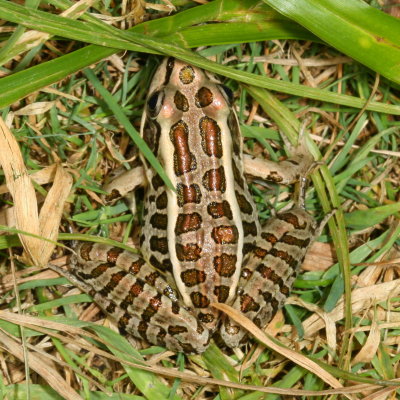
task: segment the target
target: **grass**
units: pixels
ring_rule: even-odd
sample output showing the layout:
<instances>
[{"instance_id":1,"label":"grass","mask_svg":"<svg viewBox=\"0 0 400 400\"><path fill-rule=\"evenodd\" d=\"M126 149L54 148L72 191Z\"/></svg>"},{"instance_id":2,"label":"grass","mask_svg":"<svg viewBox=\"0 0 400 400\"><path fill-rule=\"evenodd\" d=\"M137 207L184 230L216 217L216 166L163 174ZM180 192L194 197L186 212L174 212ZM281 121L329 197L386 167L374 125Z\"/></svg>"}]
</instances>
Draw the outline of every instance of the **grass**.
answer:
<instances>
[{"instance_id":1,"label":"grass","mask_svg":"<svg viewBox=\"0 0 400 400\"><path fill-rule=\"evenodd\" d=\"M15 31L1 30L7 50L0 53L4 78L0 79L2 116L18 142L23 164L36 179L34 200L40 204L41 212L25 219L27 226L17 228L47 237L41 224L54 220L61 233L57 240L78 239L88 235L101 236L106 243L114 240L130 245L137 245L139 213L133 216L122 199L109 206L102 201L104 179L118 168L128 169L138 150L131 140L135 139L149 82L160 57L139 52L147 42L140 42L145 27L156 36L175 38L177 44L215 45L198 50L200 55L213 57L214 64L180 50L182 56L231 78L224 82L234 90L247 153L278 159L286 155L278 131L294 143L302 127L311 135L310 152L324 163L312 174L306 207L319 220L334 207L338 210L307 256L287 306L272 321L267 332L282 344L251 328L257 340L234 352L226 352L213 345L201 356L183 356L119 335L90 299L53 272L15 257L19 250L14 231L2 237L0 344L3 359L0 372L0 393L3 398L63 398L75 398L78 391L83 398L129 398L170 399L209 398L274 399L284 394L289 396L336 387L333 376L349 385L383 383L382 388L353 387L359 398L370 389L396 397L391 381L398 376L399 313L399 288L397 272L399 225L398 145L399 141L397 85L355 62L341 58L341 54L260 2L257 7L272 19L275 29L270 37L251 28L268 23L254 9L244 14L254 19L244 26L243 8L251 3L226 2L221 10L215 1L200 9L187 1L176 15L133 27L133 34L115 29L131 24L129 17L107 28L88 12L75 22L76 38L91 44L84 48L64 25L65 40L56 13L43 15L42 26L52 36L40 37L41 43L31 47L28 36L22 44L18 40L28 27L39 26L36 0L19 7L20 19L14 11L3 28L21 23ZM268 218L271 203L277 210L289 205L291 190L257 183L251 186L262 220ZM61 195L56 191L46 206L42 202L52 194L52 181L62 189L67 183L48 168L58 162L74 178L60 208L61 224L50 211ZM105 17L121 15L121 10L106 2L92 5L95 12ZM16 201L2 185L2 217ZM51 263L64 266L68 249L56 247ZM153 38L151 51L179 51ZM52 6L62 10L69 7L66 1L51 1ZM227 43L227 31L241 44ZM244 36L253 40L275 40L245 44ZM222 20L222 24L199 24L212 19ZM37 218L39 228L34 232L29 229ZM129 53L117 51L122 48L133 48ZM89 70L77 71L96 62ZM234 16L239 20L236 25L230 21ZM75 234L66 233L71 225ZM48 208L47 218L40 214ZM142 9L145 14L158 12ZM83 10L91 4L82 2Z\"/></svg>"}]
</instances>

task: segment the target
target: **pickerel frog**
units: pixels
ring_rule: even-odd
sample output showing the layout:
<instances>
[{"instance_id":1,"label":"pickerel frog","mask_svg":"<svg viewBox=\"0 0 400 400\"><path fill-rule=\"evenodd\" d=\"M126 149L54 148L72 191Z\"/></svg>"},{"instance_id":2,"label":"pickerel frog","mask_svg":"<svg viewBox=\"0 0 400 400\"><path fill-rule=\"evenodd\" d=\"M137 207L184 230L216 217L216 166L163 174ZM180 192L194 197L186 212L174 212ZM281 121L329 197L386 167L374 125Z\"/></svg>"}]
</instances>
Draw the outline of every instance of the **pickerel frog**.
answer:
<instances>
[{"instance_id":1,"label":"pickerel frog","mask_svg":"<svg viewBox=\"0 0 400 400\"><path fill-rule=\"evenodd\" d=\"M290 211L277 214L260 227L255 205L247 187L244 174L284 184L295 182L306 175L313 160L302 151L293 159L278 164L244 155L242 140L230 90L220 84L218 80L207 72L172 58L163 60L152 81L142 121L141 132L142 136L165 170L175 189L171 191L143 158L144 173L138 172L132 186L145 185L143 224L140 239L140 255L103 245L90 243L81 244L71 262L69 278L91 295L99 306L118 323L119 328L129 334L175 351L198 353L205 351L214 332L230 347L238 346L245 341L246 332L210 305L214 303L227 303L262 327L266 325L288 296L297 270L318 230L313 218L300 206L293 207Z\"/></svg>"}]
</instances>

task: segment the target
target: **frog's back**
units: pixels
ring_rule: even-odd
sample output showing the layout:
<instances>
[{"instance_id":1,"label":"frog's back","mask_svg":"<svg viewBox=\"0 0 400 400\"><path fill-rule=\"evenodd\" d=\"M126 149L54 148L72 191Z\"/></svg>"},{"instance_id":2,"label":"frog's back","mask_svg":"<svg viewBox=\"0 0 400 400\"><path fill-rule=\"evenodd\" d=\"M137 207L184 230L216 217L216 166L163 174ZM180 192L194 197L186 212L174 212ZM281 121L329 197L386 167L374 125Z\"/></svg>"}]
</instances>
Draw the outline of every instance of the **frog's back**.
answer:
<instances>
[{"instance_id":1,"label":"frog's back","mask_svg":"<svg viewBox=\"0 0 400 400\"><path fill-rule=\"evenodd\" d=\"M151 169L147 167L148 188L146 193L141 244L143 255L156 268L171 272L185 304L195 309L198 319L213 329L217 321L217 313L208 306L213 302L231 303L235 296L243 259L252 249L259 231L257 215L244 178L242 162L242 144L237 119L232 107L229 92L220 85L216 79L201 70L174 59L165 59L157 71L150 89L146 110L142 122L142 135L164 168L176 191L168 190L158 175Z\"/></svg>"}]
</instances>

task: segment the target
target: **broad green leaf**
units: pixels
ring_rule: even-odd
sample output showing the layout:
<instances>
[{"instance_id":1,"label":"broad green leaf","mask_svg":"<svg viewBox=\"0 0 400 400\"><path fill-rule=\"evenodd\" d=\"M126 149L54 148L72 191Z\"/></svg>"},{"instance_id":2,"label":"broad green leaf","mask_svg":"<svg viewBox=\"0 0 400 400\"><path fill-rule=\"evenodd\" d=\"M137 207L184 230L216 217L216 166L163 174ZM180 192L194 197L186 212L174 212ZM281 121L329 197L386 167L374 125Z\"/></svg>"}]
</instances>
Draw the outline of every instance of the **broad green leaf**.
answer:
<instances>
[{"instance_id":1,"label":"broad green leaf","mask_svg":"<svg viewBox=\"0 0 400 400\"><path fill-rule=\"evenodd\" d=\"M365 210L360 210L354 211L345 215L346 225L351 228L359 230L367 228L380 223L386 218L400 211L400 203L396 203Z\"/></svg>"},{"instance_id":2,"label":"broad green leaf","mask_svg":"<svg viewBox=\"0 0 400 400\"><path fill-rule=\"evenodd\" d=\"M359 0L263 0L269 5L287 17L292 19L306 28L327 43L396 83L400 83L400 20L391 16Z\"/></svg>"},{"instance_id":3,"label":"broad green leaf","mask_svg":"<svg viewBox=\"0 0 400 400\"><path fill-rule=\"evenodd\" d=\"M28 399L37 400L62 400L62 397L53 389L47 385L31 384L22 383L18 384L14 384L6 386L3 399L24 400Z\"/></svg>"}]
</instances>

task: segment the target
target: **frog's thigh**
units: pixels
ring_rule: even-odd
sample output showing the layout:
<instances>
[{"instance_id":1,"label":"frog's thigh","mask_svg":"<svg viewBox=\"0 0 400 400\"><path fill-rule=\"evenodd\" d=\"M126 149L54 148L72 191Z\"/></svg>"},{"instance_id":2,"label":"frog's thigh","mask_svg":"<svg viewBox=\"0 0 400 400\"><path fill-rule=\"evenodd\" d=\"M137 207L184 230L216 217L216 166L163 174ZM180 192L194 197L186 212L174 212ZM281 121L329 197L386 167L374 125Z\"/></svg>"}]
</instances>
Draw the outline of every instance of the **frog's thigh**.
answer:
<instances>
[{"instance_id":1,"label":"frog's thigh","mask_svg":"<svg viewBox=\"0 0 400 400\"><path fill-rule=\"evenodd\" d=\"M153 344L164 346L173 351L183 351L187 353L199 353L205 350L209 341L209 332L197 320L192 313L181 305L172 289L158 272L150 266L138 255L113 247L97 244L85 243L77 248L77 254L72 260L70 273L81 283L80 287L91 295L96 303L117 322L119 327L135 337L143 338Z\"/></svg>"},{"instance_id":2,"label":"frog's thigh","mask_svg":"<svg viewBox=\"0 0 400 400\"><path fill-rule=\"evenodd\" d=\"M258 326L262 328L270 321L276 312L283 304L290 293L291 287L308 248L314 238L316 225L312 217L303 209L296 207L291 210L273 217L263 226L261 236L247 264L243 266L243 273L238 288L238 295L234 302L233 307L250 319ZM246 334L246 331L227 318L221 326L221 336L229 347L237 347Z\"/></svg>"}]
</instances>

